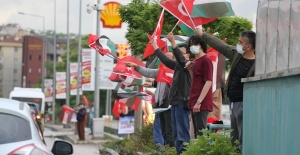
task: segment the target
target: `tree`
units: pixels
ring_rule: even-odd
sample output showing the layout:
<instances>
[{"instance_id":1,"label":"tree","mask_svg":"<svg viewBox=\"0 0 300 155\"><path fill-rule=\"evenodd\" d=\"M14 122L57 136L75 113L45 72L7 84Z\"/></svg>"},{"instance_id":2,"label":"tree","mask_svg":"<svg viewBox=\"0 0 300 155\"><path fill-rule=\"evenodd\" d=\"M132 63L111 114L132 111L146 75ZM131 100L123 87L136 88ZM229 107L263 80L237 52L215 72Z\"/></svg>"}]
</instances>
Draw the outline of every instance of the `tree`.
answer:
<instances>
[{"instance_id":1,"label":"tree","mask_svg":"<svg viewBox=\"0 0 300 155\"><path fill-rule=\"evenodd\" d=\"M216 37L218 37L221 39L227 38L227 43L234 46L238 43L239 34L243 31L252 29L252 23L248 19L240 17L235 16L233 17L225 16L227 17L223 17L219 18L212 22L202 26L204 27L204 28L207 33L213 33L217 32L220 34Z\"/></svg>"}]
</instances>

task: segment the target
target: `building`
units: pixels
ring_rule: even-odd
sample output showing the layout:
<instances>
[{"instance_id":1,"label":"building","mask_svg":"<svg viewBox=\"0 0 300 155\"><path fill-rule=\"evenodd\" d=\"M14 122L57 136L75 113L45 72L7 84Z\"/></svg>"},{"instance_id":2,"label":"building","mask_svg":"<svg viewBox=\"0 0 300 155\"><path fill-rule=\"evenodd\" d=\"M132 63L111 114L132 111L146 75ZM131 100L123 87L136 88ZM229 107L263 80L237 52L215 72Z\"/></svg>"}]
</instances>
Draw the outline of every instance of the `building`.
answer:
<instances>
[{"instance_id":1,"label":"building","mask_svg":"<svg viewBox=\"0 0 300 155\"><path fill-rule=\"evenodd\" d=\"M22 76L22 42L23 42L22 38L15 36L0 36L0 95L7 98L8 97L11 90L15 87L19 87L21 86Z\"/></svg>"},{"instance_id":2,"label":"building","mask_svg":"<svg viewBox=\"0 0 300 155\"><path fill-rule=\"evenodd\" d=\"M24 36L23 41L24 39L23 46L23 57L22 76L22 87L32 88L38 81L39 80L41 80L42 76L42 65L43 45L43 41L42 37L28 36Z\"/></svg>"}]
</instances>

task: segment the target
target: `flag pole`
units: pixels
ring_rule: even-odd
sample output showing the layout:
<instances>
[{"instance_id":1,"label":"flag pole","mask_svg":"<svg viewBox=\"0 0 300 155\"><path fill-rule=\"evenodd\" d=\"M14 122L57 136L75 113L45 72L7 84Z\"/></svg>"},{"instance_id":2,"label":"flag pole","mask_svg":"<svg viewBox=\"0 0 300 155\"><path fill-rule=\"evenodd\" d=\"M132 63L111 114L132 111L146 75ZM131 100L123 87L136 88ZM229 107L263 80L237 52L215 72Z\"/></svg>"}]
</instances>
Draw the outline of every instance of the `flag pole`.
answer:
<instances>
[{"instance_id":1,"label":"flag pole","mask_svg":"<svg viewBox=\"0 0 300 155\"><path fill-rule=\"evenodd\" d=\"M181 2L183 5L192 23L194 27L195 30L196 27L190 15L190 14L185 5L186 4L182 2L182 0L181 1Z\"/></svg>"},{"instance_id":2,"label":"flag pole","mask_svg":"<svg viewBox=\"0 0 300 155\"><path fill-rule=\"evenodd\" d=\"M173 28L172 28L171 32L173 32L176 27L179 23L179 19Z\"/></svg>"}]
</instances>

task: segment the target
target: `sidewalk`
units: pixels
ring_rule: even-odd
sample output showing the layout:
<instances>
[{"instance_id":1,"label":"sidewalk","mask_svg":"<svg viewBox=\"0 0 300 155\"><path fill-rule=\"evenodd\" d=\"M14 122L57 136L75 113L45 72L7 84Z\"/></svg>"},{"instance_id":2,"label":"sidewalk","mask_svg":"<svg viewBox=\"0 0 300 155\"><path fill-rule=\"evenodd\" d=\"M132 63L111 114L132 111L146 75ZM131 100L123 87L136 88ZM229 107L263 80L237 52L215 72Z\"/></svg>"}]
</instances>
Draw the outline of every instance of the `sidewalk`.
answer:
<instances>
[{"instance_id":1,"label":"sidewalk","mask_svg":"<svg viewBox=\"0 0 300 155\"><path fill-rule=\"evenodd\" d=\"M104 138L101 139L99 138L96 139L91 136L93 135L90 135L90 130L89 128L85 128L85 141L78 141L78 137L79 138L77 134L75 134L75 125L71 125L71 128L64 128L63 125L59 125L45 124L45 128L47 128L55 132L48 133L44 133L44 136L47 137L63 137L64 140L68 141L73 144L95 144L102 145L108 141L109 141L109 139L104 137Z\"/></svg>"}]
</instances>

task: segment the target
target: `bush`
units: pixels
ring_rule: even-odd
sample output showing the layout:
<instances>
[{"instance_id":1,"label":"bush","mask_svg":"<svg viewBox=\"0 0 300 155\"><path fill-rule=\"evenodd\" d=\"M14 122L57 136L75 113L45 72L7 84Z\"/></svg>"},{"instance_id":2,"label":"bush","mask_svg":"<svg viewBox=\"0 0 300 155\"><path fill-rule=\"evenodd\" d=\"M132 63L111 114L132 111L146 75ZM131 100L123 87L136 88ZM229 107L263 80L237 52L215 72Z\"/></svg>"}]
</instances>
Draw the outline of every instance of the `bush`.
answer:
<instances>
[{"instance_id":1,"label":"bush","mask_svg":"<svg viewBox=\"0 0 300 155\"><path fill-rule=\"evenodd\" d=\"M152 132L153 128L153 124L149 124L144 126L141 130L136 130L134 134L130 135L129 138L125 138L122 140L117 140L108 142L103 145L103 146L114 150L120 154L121 155L132 155L138 152L152 153L150 154L152 155L176 155L176 149L173 147L168 147L168 146L163 149L166 150L162 153L155 150L155 146L153 142L153 137Z\"/></svg>"},{"instance_id":2,"label":"bush","mask_svg":"<svg viewBox=\"0 0 300 155\"><path fill-rule=\"evenodd\" d=\"M216 133L211 133L210 131L206 130L202 130L203 135L201 136L197 136L197 139L192 139L189 143L185 143L186 147L186 151L183 152L182 155L240 155L240 153L237 153L236 150L239 147L238 142L234 145L231 144L231 139L229 135L230 135L231 130L227 130Z\"/></svg>"}]
</instances>

